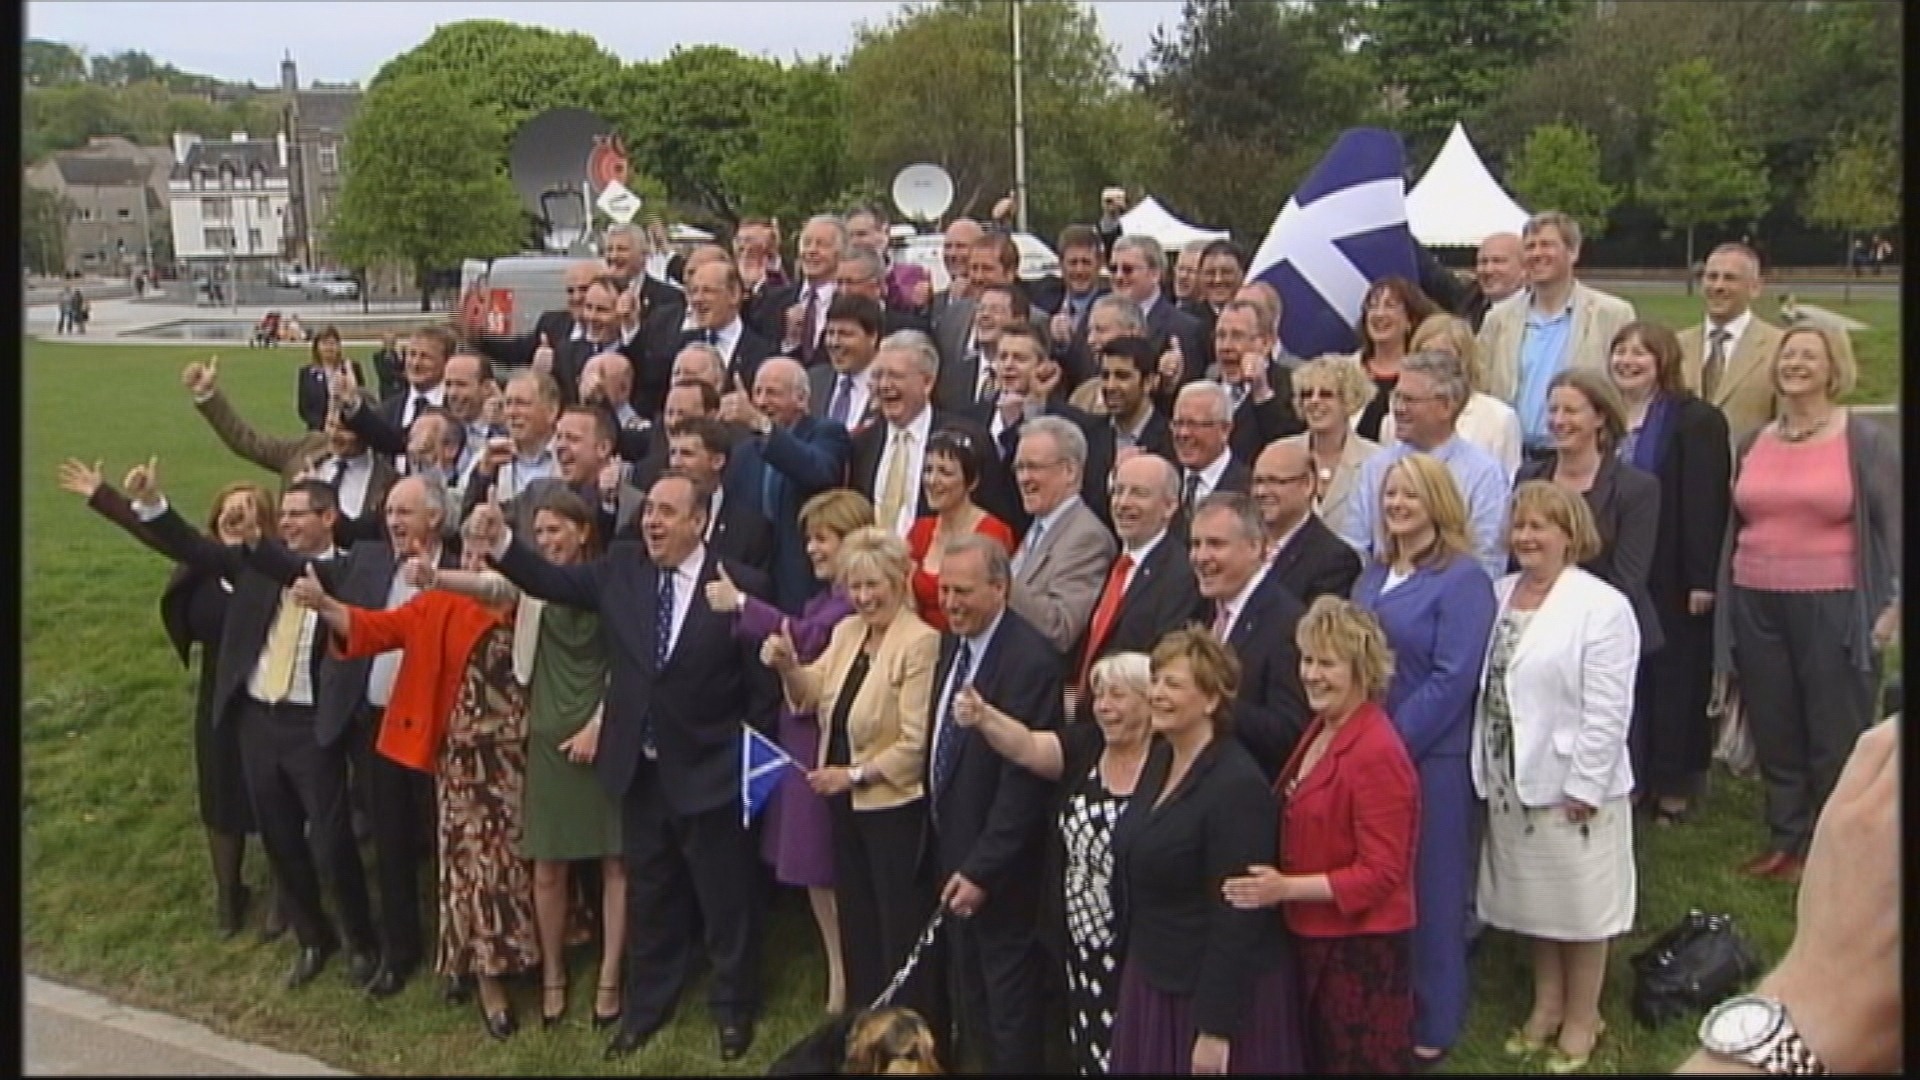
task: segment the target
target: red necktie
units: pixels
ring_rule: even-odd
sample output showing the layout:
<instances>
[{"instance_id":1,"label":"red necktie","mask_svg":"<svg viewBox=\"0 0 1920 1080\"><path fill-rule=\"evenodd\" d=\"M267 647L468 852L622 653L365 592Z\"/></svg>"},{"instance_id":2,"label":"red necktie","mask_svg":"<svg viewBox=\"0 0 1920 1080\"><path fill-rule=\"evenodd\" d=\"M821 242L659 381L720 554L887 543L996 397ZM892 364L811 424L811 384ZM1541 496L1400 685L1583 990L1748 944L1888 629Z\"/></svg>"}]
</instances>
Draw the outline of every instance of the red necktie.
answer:
<instances>
[{"instance_id":1,"label":"red necktie","mask_svg":"<svg viewBox=\"0 0 1920 1080\"><path fill-rule=\"evenodd\" d=\"M1130 553L1123 551L1113 565L1102 593L1092 617L1087 643L1076 686L1081 692L1085 692L1088 673L1101 645L1110 630L1124 596L1124 588L1129 573L1134 565Z\"/></svg>"}]
</instances>

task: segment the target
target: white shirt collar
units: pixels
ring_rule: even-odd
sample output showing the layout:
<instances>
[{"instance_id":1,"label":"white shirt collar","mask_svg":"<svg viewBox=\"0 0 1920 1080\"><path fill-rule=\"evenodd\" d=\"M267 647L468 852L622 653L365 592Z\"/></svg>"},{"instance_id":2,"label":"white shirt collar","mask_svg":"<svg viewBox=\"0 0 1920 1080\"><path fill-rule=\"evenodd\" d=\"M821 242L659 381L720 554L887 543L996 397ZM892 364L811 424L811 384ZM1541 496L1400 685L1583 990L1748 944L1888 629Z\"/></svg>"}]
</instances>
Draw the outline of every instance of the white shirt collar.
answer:
<instances>
[{"instance_id":1,"label":"white shirt collar","mask_svg":"<svg viewBox=\"0 0 1920 1080\"><path fill-rule=\"evenodd\" d=\"M1291 542L1305 526L1312 514L1310 510L1272 545L1269 554L1269 559L1275 556Z\"/></svg>"},{"instance_id":2,"label":"white shirt collar","mask_svg":"<svg viewBox=\"0 0 1920 1080\"><path fill-rule=\"evenodd\" d=\"M912 442L915 447L923 450L930 434L932 407L930 401L911 422L904 427L912 436ZM900 429L890 424L889 440L894 439Z\"/></svg>"},{"instance_id":3,"label":"white shirt collar","mask_svg":"<svg viewBox=\"0 0 1920 1080\"><path fill-rule=\"evenodd\" d=\"M970 659L976 672L983 655L1004 618L1006 609L1002 609L981 633L961 639L970 648Z\"/></svg>"},{"instance_id":4,"label":"white shirt collar","mask_svg":"<svg viewBox=\"0 0 1920 1080\"><path fill-rule=\"evenodd\" d=\"M1705 321L1705 330L1703 336L1703 343L1707 348L1711 348L1711 334L1716 328L1725 330L1729 335L1727 340L1729 349L1737 345L1752 319L1752 311L1750 306L1734 318L1723 324L1715 324L1709 316Z\"/></svg>"},{"instance_id":5,"label":"white shirt collar","mask_svg":"<svg viewBox=\"0 0 1920 1080\"><path fill-rule=\"evenodd\" d=\"M671 572L678 578L688 583L697 582L703 567L707 552L705 542L698 542L689 555L678 564L671 568Z\"/></svg>"}]
</instances>

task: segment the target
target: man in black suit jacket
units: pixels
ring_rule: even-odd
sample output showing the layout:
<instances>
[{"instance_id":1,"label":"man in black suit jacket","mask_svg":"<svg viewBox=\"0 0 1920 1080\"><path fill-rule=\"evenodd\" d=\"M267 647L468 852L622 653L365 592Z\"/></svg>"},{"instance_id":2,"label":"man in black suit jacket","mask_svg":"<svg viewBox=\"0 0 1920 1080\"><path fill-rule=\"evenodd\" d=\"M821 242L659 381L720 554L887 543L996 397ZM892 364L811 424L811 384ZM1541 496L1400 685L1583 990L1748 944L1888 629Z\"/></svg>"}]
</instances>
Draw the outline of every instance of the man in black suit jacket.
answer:
<instances>
[{"instance_id":1,"label":"man in black suit jacket","mask_svg":"<svg viewBox=\"0 0 1920 1080\"><path fill-rule=\"evenodd\" d=\"M771 730L779 697L777 680L758 660L757 649L734 638L731 620L708 607L703 593L722 568L740 589L766 599L770 584L760 571L720 559L700 541L707 513L688 478L668 475L653 486L643 512L643 544L619 540L599 559L579 566L554 566L509 531L497 506L477 509L467 525L474 540L509 579L533 596L599 613L610 659L611 680L595 769L603 788L621 804L623 849L628 875L628 931L622 1028L606 1049L611 1058L639 1050L670 1017L690 972L696 909L710 966L709 1007L718 1029L722 1061L734 1061L749 1049L761 1000L760 949L764 902L756 887L761 871L755 846L739 812L742 727Z\"/></svg>"},{"instance_id":2,"label":"man in black suit jacket","mask_svg":"<svg viewBox=\"0 0 1920 1080\"><path fill-rule=\"evenodd\" d=\"M399 666L400 650L369 658L343 659L329 654L321 663L317 693L316 730L329 743L345 732L353 786L368 816L375 852L379 890L380 968L365 987L369 995L380 999L399 993L425 956L419 884L421 866L431 841L422 827L432 817L432 778L377 753L374 745ZM414 475L396 482L386 500L384 535L357 543L341 558L322 560L305 557L277 543L265 540L251 548L251 565L283 587L290 587L311 565L330 595L346 603L371 610L390 610L400 606L420 591L405 578L405 563L412 557L446 570L459 567L458 535L444 528L452 507L444 485Z\"/></svg>"},{"instance_id":3,"label":"man in black suit jacket","mask_svg":"<svg viewBox=\"0 0 1920 1080\"><path fill-rule=\"evenodd\" d=\"M1190 524L1190 556L1202 598L1193 615L1234 650L1242 665L1240 691L1233 707L1233 730L1270 779L1277 776L1294 749L1310 718L1299 676L1299 654L1293 635L1305 608L1269 571L1261 522L1250 496L1224 491L1203 499Z\"/></svg>"},{"instance_id":4,"label":"man in black suit jacket","mask_svg":"<svg viewBox=\"0 0 1920 1080\"><path fill-rule=\"evenodd\" d=\"M234 585L219 648L210 712L214 725L238 724L242 766L254 804L262 842L301 950L285 981L290 990L310 983L340 944L322 905L316 855L323 861L350 951L349 981L363 987L377 972L379 943L350 818L346 751L341 727L320 727L316 707L326 636L315 615L300 608L278 583L250 566L246 547L223 545L201 534L168 506L152 470L142 466L125 486L134 510L158 545L176 559L215 571ZM333 558L334 491L315 479L291 483L281 497L278 526L281 543L308 558Z\"/></svg>"},{"instance_id":5,"label":"man in black suit jacket","mask_svg":"<svg viewBox=\"0 0 1920 1080\"><path fill-rule=\"evenodd\" d=\"M1158 382L1157 353L1152 343L1139 333L1125 333L1105 341L1099 348L1094 378L1098 380L1099 397L1103 412L1099 422L1109 429L1117 451L1136 450L1159 455L1171 462L1177 458L1168 417L1160 411L1155 391ZM1098 306L1093 319L1099 324L1106 319L1109 305L1103 304ZM1131 302L1118 297L1118 302L1131 307Z\"/></svg>"},{"instance_id":6,"label":"man in black suit jacket","mask_svg":"<svg viewBox=\"0 0 1920 1080\"><path fill-rule=\"evenodd\" d=\"M512 371L532 365L535 351L543 346L557 349L564 343L586 337L586 326L582 312L587 289L604 271L604 264L598 259L587 258L570 261L563 271L565 309L543 312L528 333L515 336L497 336L475 333L470 339L471 347L490 362L495 379L502 379Z\"/></svg>"},{"instance_id":7,"label":"man in black suit jacket","mask_svg":"<svg viewBox=\"0 0 1920 1080\"><path fill-rule=\"evenodd\" d=\"M1217 363L1211 376L1227 387L1235 402L1229 443L1236 459L1251 462L1272 441L1301 433L1306 428L1293 407L1290 376L1286 369L1272 362L1273 332L1259 306L1250 301L1236 300L1225 305L1215 319L1214 348Z\"/></svg>"},{"instance_id":8,"label":"man in black suit jacket","mask_svg":"<svg viewBox=\"0 0 1920 1080\"><path fill-rule=\"evenodd\" d=\"M724 560L745 564L765 573L771 569L773 538L771 527L754 500L742 492L759 488L757 483L744 482L737 488L726 482L735 439L729 425L715 417L688 420L669 430L668 468L692 480L707 511L703 542ZM757 461L753 481L759 480Z\"/></svg>"},{"instance_id":9,"label":"man in black suit jacket","mask_svg":"<svg viewBox=\"0 0 1920 1080\"><path fill-rule=\"evenodd\" d=\"M963 1041L975 1047L989 1073L1037 1073L1042 1060L1036 925L1037 877L1032 871L1041 855L1050 795L1045 782L995 752L976 731L954 722L953 709L982 701L1038 730L1052 730L1061 724L1061 657L1044 635L1006 605L1011 583L1006 550L989 538L971 534L952 543L942 560L941 595L951 630L943 636L929 715L926 783L929 833L922 858L932 869L942 905L948 909L947 957L956 972Z\"/></svg>"},{"instance_id":10,"label":"man in black suit jacket","mask_svg":"<svg viewBox=\"0 0 1920 1080\"><path fill-rule=\"evenodd\" d=\"M1030 294L1034 309L1047 312L1050 355L1062 368L1062 391L1070 392L1085 380L1098 376L1096 361L1088 347L1087 340L1093 305L1110 291L1099 276L1105 257L1099 233L1089 226L1079 224L1067 226L1060 234L1058 248L1062 274L1031 283Z\"/></svg>"},{"instance_id":11,"label":"man in black suit jacket","mask_svg":"<svg viewBox=\"0 0 1920 1080\"><path fill-rule=\"evenodd\" d=\"M687 287L687 306L694 327L683 335L682 344L701 342L716 348L724 364L723 384L728 388L752 386L760 363L778 354L773 342L754 332L740 319L740 303L744 287L736 267L731 261L714 260L701 263L690 272Z\"/></svg>"},{"instance_id":12,"label":"man in black suit jacket","mask_svg":"<svg viewBox=\"0 0 1920 1080\"><path fill-rule=\"evenodd\" d=\"M1113 427L1062 401L1039 396L1036 383L1046 352L1039 333L1026 323L1016 323L1003 329L997 346L990 399L960 410L962 415L988 429L1002 462L1010 471L1026 419L1047 414L1065 419L1081 429L1086 438L1088 451L1082 478L1081 499L1110 528L1108 487L1116 452ZM1031 520L1023 509L1017 521L1006 522L1022 534Z\"/></svg>"},{"instance_id":13,"label":"man in black suit jacket","mask_svg":"<svg viewBox=\"0 0 1920 1080\"><path fill-rule=\"evenodd\" d=\"M1305 445L1283 441L1270 444L1255 461L1252 472L1252 495L1263 524L1270 565L1268 572L1304 605L1310 605L1318 597L1326 594L1348 599L1362 567L1358 554L1312 511L1313 465Z\"/></svg>"},{"instance_id":14,"label":"man in black suit jacket","mask_svg":"<svg viewBox=\"0 0 1920 1080\"><path fill-rule=\"evenodd\" d=\"M1071 655L1075 665L1068 674L1068 690L1078 719L1091 720L1091 697L1086 685L1087 673L1098 660L1123 651L1149 653L1164 634L1189 621L1200 597L1184 539L1173 530L1179 506L1179 475L1169 461L1152 454L1140 454L1121 463L1114 471L1110 511L1122 549L1098 600L1088 630Z\"/></svg>"},{"instance_id":15,"label":"man in black suit jacket","mask_svg":"<svg viewBox=\"0 0 1920 1080\"><path fill-rule=\"evenodd\" d=\"M1171 427L1176 461L1182 472L1182 519L1189 519L1197 503L1215 492L1249 492L1251 480L1251 469L1231 453L1229 440L1232 423L1231 407L1225 388L1216 383L1204 381L1182 388L1176 399Z\"/></svg>"},{"instance_id":16,"label":"man in black suit jacket","mask_svg":"<svg viewBox=\"0 0 1920 1080\"><path fill-rule=\"evenodd\" d=\"M1159 394L1167 401L1185 384L1203 377L1207 352L1198 323L1191 315L1178 309L1173 299L1161 293L1160 284L1166 258L1158 242L1150 237L1130 235L1116 240L1109 260L1115 291L1133 300L1140 308L1145 325L1164 350L1159 363Z\"/></svg>"},{"instance_id":17,"label":"man in black suit jacket","mask_svg":"<svg viewBox=\"0 0 1920 1080\"><path fill-rule=\"evenodd\" d=\"M821 345L829 362L807 369L810 389L809 410L814 417L838 422L854 437L879 418L878 403L871 390L871 366L883 336L883 310L877 300L858 295L839 295L830 307Z\"/></svg>"},{"instance_id":18,"label":"man in black suit jacket","mask_svg":"<svg viewBox=\"0 0 1920 1080\"><path fill-rule=\"evenodd\" d=\"M845 224L840 218L830 215L816 215L803 225L796 247L798 278L763 302L767 309L777 311L780 352L801 361L804 366L812 367L824 362L825 354L819 347L827 312L838 294L837 271L847 249L848 234Z\"/></svg>"}]
</instances>

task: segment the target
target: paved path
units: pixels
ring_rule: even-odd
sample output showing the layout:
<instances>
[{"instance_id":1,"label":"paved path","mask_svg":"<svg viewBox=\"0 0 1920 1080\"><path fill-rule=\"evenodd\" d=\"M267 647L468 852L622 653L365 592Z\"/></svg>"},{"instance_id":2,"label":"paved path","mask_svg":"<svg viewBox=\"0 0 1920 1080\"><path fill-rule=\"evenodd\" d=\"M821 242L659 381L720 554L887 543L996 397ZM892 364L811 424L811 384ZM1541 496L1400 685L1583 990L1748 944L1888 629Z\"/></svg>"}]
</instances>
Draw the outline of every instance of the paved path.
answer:
<instances>
[{"instance_id":1,"label":"paved path","mask_svg":"<svg viewBox=\"0 0 1920 1080\"><path fill-rule=\"evenodd\" d=\"M261 1076L350 1075L311 1058L225 1038L199 1024L147 1010L118 1005L98 995L28 975L26 985L24 1073L29 1076L132 1075L151 1076Z\"/></svg>"}]
</instances>

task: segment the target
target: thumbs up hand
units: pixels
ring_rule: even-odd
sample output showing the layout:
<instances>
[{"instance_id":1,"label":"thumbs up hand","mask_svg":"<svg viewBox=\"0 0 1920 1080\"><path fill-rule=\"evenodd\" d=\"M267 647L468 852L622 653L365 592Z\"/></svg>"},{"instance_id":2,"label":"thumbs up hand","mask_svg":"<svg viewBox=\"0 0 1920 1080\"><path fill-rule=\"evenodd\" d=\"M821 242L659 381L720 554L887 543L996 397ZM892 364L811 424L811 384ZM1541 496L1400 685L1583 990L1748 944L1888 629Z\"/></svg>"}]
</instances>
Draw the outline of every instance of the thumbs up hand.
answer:
<instances>
[{"instance_id":1,"label":"thumbs up hand","mask_svg":"<svg viewBox=\"0 0 1920 1080\"><path fill-rule=\"evenodd\" d=\"M744 605L744 595L731 580L723 565L718 570L718 577L704 586L705 598L709 607L717 613L737 613Z\"/></svg>"},{"instance_id":2,"label":"thumbs up hand","mask_svg":"<svg viewBox=\"0 0 1920 1080\"><path fill-rule=\"evenodd\" d=\"M437 580L437 567L432 563L416 555L407 560L403 568L403 579L413 588L427 590L434 588Z\"/></svg>"},{"instance_id":3,"label":"thumbs up hand","mask_svg":"<svg viewBox=\"0 0 1920 1080\"><path fill-rule=\"evenodd\" d=\"M538 345L532 356L532 366L534 370L542 374L550 374L553 368L555 357L555 353L549 342L546 334L542 332L538 339Z\"/></svg>"},{"instance_id":4,"label":"thumbs up hand","mask_svg":"<svg viewBox=\"0 0 1920 1080\"><path fill-rule=\"evenodd\" d=\"M146 463L133 466L124 478L122 488L133 503L150 503L156 501L159 494L157 466L157 457L150 457Z\"/></svg>"},{"instance_id":5,"label":"thumbs up hand","mask_svg":"<svg viewBox=\"0 0 1920 1080\"><path fill-rule=\"evenodd\" d=\"M1178 337L1172 337L1168 347L1161 355L1158 364L1158 373L1165 384L1176 384L1185 372L1185 362Z\"/></svg>"},{"instance_id":6,"label":"thumbs up hand","mask_svg":"<svg viewBox=\"0 0 1920 1080\"><path fill-rule=\"evenodd\" d=\"M204 362L194 361L185 366L182 373L182 383L194 397L204 397L213 393L217 388L217 355Z\"/></svg>"},{"instance_id":7,"label":"thumbs up hand","mask_svg":"<svg viewBox=\"0 0 1920 1080\"><path fill-rule=\"evenodd\" d=\"M290 589L293 600L301 606L318 611L324 606L328 597L312 563L308 562L301 577L293 582Z\"/></svg>"},{"instance_id":8,"label":"thumbs up hand","mask_svg":"<svg viewBox=\"0 0 1920 1080\"><path fill-rule=\"evenodd\" d=\"M956 723L965 728L971 728L977 725L984 717L987 706L973 686L967 685L956 695L951 708L951 715Z\"/></svg>"},{"instance_id":9,"label":"thumbs up hand","mask_svg":"<svg viewBox=\"0 0 1920 1080\"><path fill-rule=\"evenodd\" d=\"M797 665L797 655L790 631L789 620L783 619L779 629L764 641L761 650L761 659L764 664L775 671L783 674Z\"/></svg>"}]
</instances>

